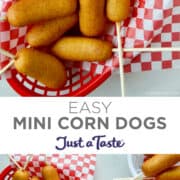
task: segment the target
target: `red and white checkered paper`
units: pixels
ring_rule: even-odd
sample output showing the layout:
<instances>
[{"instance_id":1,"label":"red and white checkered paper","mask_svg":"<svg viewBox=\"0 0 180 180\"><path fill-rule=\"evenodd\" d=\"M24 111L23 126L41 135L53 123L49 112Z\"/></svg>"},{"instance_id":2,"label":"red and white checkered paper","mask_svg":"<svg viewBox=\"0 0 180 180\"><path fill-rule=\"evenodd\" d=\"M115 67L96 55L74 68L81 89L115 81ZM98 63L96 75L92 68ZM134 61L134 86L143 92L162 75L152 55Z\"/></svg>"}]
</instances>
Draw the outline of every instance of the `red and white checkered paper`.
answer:
<instances>
[{"instance_id":1,"label":"red and white checkered paper","mask_svg":"<svg viewBox=\"0 0 180 180\"><path fill-rule=\"evenodd\" d=\"M96 156L94 155L63 155L56 154L52 155L34 155L31 161L30 161L26 170L30 172L31 176L37 176L42 179L41 170L46 164L45 163L46 160L50 165L52 165L57 168L61 180L93 180L93 178L95 170L96 160ZM28 158L28 156L22 155L18 154L20 155L14 155L15 160L21 164L23 167ZM12 162L12 166L14 167L14 165Z\"/></svg>"},{"instance_id":2,"label":"red and white checkered paper","mask_svg":"<svg viewBox=\"0 0 180 180\"><path fill-rule=\"evenodd\" d=\"M122 29L121 34L123 42L123 47L150 47L148 46L157 47L175 47L180 46L180 0L131 0L132 5L130 17L122 23ZM125 72L138 72L154 70L160 70L170 68L177 69L175 68L180 68L180 52L168 52L164 53L160 52L148 53L134 53L124 53L124 64ZM19 28L15 28L10 26L7 21L0 24L0 47L1 47L15 54L18 48L19 49L25 46L25 35L28 27ZM95 62L91 63L90 62L78 63L70 63L70 65L76 67L80 67L84 70L89 71L92 66L96 69L95 73L101 74L105 69L108 70L113 71L118 68L118 61L117 54L114 54L113 58L102 63ZM103 38L108 39L110 42L111 40L116 48L117 42L115 26L114 24L109 24L106 30L106 32ZM6 14L8 8L11 4L13 0L1 0L2 10L0 14L1 16ZM0 68L4 66L7 62L7 58L1 56ZM8 72L5 76L7 79L7 74L12 74Z\"/></svg>"}]
</instances>

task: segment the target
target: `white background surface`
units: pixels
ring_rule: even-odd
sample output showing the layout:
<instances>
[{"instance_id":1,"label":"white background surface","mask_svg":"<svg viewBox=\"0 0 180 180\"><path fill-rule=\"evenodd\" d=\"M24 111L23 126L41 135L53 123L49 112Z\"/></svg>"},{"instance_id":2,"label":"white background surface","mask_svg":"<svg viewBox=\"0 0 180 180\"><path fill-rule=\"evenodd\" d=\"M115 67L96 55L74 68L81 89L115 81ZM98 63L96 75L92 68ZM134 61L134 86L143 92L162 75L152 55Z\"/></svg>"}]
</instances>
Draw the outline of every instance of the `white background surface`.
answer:
<instances>
[{"instance_id":1,"label":"white background surface","mask_svg":"<svg viewBox=\"0 0 180 180\"><path fill-rule=\"evenodd\" d=\"M93 180L113 180L114 178L121 177L127 177L131 176L130 172L129 171L127 160L127 156L125 155L98 155L97 158L96 171L95 175L95 179ZM6 167L9 165L9 161L7 155L0 155L0 171L1 171Z\"/></svg>"}]
</instances>

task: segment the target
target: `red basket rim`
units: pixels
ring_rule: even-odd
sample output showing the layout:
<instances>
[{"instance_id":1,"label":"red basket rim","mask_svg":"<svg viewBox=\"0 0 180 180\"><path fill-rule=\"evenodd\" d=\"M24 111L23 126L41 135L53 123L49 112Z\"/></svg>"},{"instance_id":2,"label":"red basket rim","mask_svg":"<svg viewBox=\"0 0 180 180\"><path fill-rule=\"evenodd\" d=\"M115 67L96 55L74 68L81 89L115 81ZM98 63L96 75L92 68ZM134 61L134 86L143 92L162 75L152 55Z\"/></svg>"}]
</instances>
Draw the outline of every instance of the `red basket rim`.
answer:
<instances>
[{"instance_id":1,"label":"red basket rim","mask_svg":"<svg viewBox=\"0 0 180 180\"><path fill-rule=\"evenodd\" d=\"M8 175L10 171L14 171L16 169L14 168L13 167L9 165L9 166L6 167L0 174L0 179L3 180L7 175L7 173Z\"/></svg>"},{"instance_id":2,"label":"red basket rim","mask_svg":"<svg viewBox=\"0 0 180 180\"><path fill-rule=\"evenodd\" d=\"M87 95L97 88L101 84L108 79L111 75L112 74L110 68L109 70L105 70L102 74L97 74L93 80L94 81L92 81L81 88L69 94L68 95L68 96L75 97L85 96ZM15 78L9 78L11 79L7 79L7 81L12 88L20 95L24 97L30 96L34 96L45 97L45 95L41 95L37 94L34 92L30 91L20 84L20 82ZM64 96L60 96L58 97L62 97ZM47 95L46 97L48 97ZM67 98L67 95L66 96Z\"/></svg>"}]
</instances>

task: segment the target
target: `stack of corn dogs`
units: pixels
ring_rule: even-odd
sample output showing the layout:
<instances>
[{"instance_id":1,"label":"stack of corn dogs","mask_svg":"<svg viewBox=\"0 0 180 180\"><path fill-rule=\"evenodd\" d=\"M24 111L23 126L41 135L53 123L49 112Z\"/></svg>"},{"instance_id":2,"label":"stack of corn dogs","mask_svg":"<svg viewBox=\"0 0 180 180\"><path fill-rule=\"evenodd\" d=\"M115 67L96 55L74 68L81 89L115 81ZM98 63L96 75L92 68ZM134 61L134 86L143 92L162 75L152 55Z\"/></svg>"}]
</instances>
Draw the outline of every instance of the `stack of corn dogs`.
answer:
<instances>
[{"instance_id":1,"label":"stack of corn dogs","mask_svg":"<svg viewBox=\"0 0 180 180\"><path fill-rule=\"evenodd\" d=\"M30 161L31 157L27 160L24 167L21 167L17 161L11 156L9 156L10 160L16 165L18 169L16 170L12 176L12 180L40 180L37 176L33 176L31 177L29 172L26 169ZM60 177L56 168L51 165L47 162L46 163L46 164L41 170L42 175L43 179L44 180L60 180Z\"/></svg>"},{"instance_id":2,"label":"stack of corn dogs","mask_svg":"<svg viewBox=\"0 0 180 180\"><path fill-rule=\"evenodd\" d=\"M78 0L26 0L16 0L8 10L6 19L11 25L16 27L31 26L30 30L26 33L26 39L30 47L19 50L13 59L15 67L18 72L32 77L50 88L57 89L61 88L66 84L67 76L63 61L104 61L111 58L113 46L110 42L98 38L103 35L107 21L119 22L125 19L129 16L130 4L130 0ZM66 32L76 26L78 23L79 31L78 36L65 36ZM47 51L42 51L42 47L46 47Z\"/></svg>"}]
</instances>

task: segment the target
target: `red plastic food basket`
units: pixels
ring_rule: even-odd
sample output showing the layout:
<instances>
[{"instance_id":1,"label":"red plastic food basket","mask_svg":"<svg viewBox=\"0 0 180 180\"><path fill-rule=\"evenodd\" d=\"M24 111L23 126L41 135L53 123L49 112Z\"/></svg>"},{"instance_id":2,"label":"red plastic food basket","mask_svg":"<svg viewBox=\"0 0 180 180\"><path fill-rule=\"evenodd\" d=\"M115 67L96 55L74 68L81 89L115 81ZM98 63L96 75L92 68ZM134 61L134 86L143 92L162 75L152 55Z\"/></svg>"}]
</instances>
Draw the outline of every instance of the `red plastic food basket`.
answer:
<instances>
[{"instance_id":1,"label":"red plastic food basket","mask_svg":"<svg viewBox=\"0 0 180 180\"><path fill-rule=\"evenodd\" d=\"M48 156L46 156L43 154L39 155L33 155L32 159L28 164L26 168L27 172L29 172L30 176L36 176L42 179L42 175L41 171L43 166L47 165L44 160L45 157L47 161L47 162L56 168L61 180L68 180L72 179L77 180L86 180L93 179L95 171L96 161L96 155L92 154L76 155L63 155L55 154ZM11 180L13 175L17 169L17 167L13 164L11 164L2 171L0 175L0 180ZM27 156L18 154L13 156L15 157L14 158L18 163L21 167L24 167L27 161Z\"/></svg>"},{"instance_id":2,"label":"red plastic food basket","mask_svg":"<svg viewBox=\"0 0 180 180\"><path fill-rule=\"evenodd\" d=\"M35 80L31 78L24 76L21 74L17 73L16 69L12 71L12 78L11 78L7 80L8 82L14 90L22 96L84 96L91 92L92 91L108 78L111 74L111 70L104 71L101 75L94 73L93 67L90 72L88 72L81 69L69 68L68 70L67 68L68 79L67 83L64 88L55 90L50 89L40 84Z\"/></svg>"},{"instance_id":3,"label":"red plastic food basket","mask_svg":"<svg viewBox=\"0 0 180 180\"><path fill-rule=\"evenodd\" d=\"M15 170L16 169L14 169L10 166L9 166L5 168L0 175L0 180L11 180L12 178L13 173L14 175Z\"/></svg>"}]
</instances>

